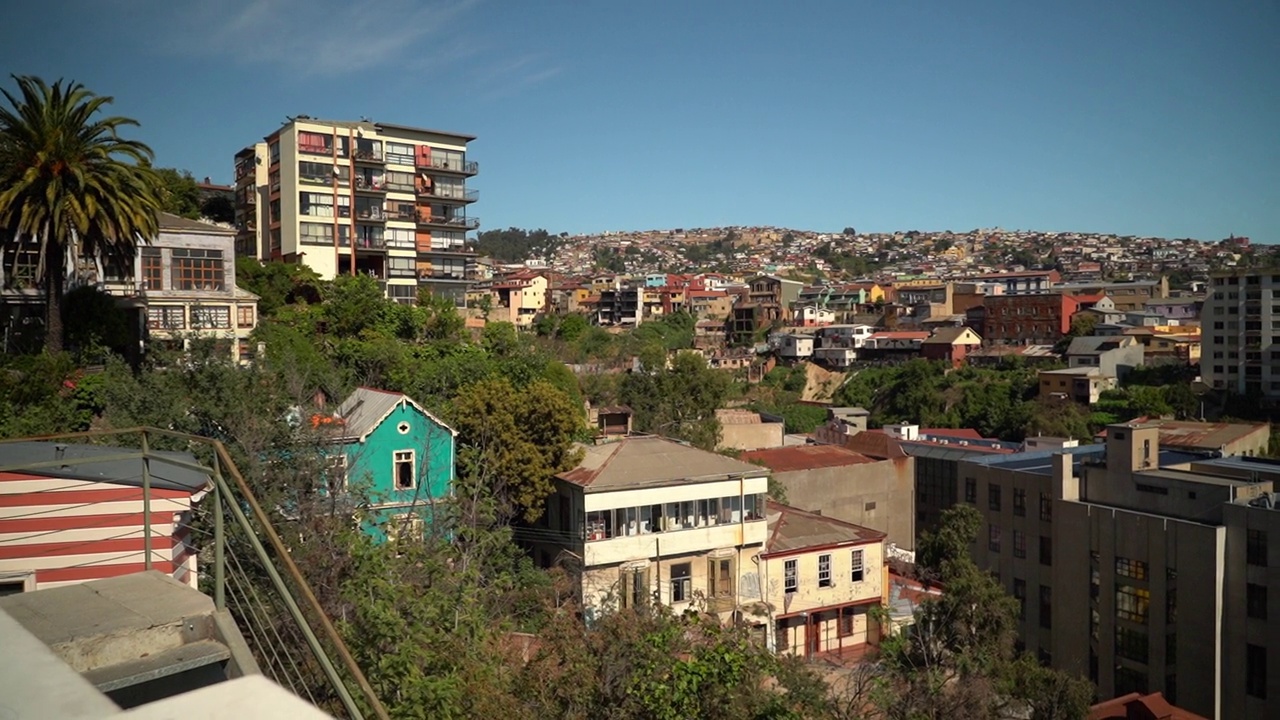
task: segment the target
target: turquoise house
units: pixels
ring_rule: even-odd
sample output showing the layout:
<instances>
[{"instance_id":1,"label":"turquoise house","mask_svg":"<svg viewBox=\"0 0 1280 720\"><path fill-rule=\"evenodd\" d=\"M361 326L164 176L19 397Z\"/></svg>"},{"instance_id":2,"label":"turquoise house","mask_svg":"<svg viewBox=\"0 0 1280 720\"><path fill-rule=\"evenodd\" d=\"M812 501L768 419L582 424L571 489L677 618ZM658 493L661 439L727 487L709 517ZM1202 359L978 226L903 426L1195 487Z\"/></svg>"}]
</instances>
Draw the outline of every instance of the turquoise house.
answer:
<instances>
[{"instance_id":1,"label":"turquoise house","mask_svg":"<svg viewBox=\"0 0 1280 720\"><path fill-rule=\"evenodd\" d=\"M406 531L419 533L430 518L433 504L449 496L455 479L456 431L404 394L360 387L342 402L333 417L317 416L314 424L328 426L335 451L330 456L330 474L339 480L341 491L365 492L373 517L365 530L379 539Z\"/></svg>"}]
</instances>

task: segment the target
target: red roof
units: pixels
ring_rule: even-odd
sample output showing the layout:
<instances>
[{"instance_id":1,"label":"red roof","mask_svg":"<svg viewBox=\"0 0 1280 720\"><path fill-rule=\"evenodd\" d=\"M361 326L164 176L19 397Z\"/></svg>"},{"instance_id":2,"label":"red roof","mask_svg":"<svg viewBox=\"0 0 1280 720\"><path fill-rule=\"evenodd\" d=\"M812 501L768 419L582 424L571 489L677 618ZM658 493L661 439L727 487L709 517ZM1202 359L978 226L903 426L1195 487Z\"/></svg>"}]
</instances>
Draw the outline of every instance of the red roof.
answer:
<instances>
[{"instance_id":1,"label":"red roof","mask_svg":"<svg viewBox=\"0 0 1280 720\"><path fill-rule=\"evenodd\" d=\"M804 445L743 452L739 458L745 461L762 464L775 472L786 472L872 463L877 461L860 453L835 445Z\"/></svg>"},{"instance_id":2,"label":"red roof","mask_svg":"<svg viewBox=\"0 0 1280 720\"><path fill-rule=\"evenodd\" d=\"M1087 720L1208 720L1204 717L1172 705L1159 692L1145 695L1135 692L1091 706Z\"/></svg>"}]
</instances>

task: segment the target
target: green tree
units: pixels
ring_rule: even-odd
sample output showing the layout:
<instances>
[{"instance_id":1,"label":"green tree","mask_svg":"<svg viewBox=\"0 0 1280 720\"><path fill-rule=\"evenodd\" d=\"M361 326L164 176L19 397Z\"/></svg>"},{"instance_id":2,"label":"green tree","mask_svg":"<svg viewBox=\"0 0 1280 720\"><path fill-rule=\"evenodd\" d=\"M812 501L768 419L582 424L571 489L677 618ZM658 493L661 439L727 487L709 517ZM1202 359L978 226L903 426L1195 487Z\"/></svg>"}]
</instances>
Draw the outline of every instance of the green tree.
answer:
<instances>
[{"instance_id":1,"label":"green tree","mask_svg":"<svg viewBox=\"0 0 1280 720\"><path fill-rule=\"evenodd\" d=\"M96 95L77 83L58 81L51 86L36 77L16 76L20 98L4 90L10 108L0 108L0 230L4 249L35 246L39 255L38 274L45 289L45 351L60 352L63 345L62 303L68 258L91 257L122 266L134 260L138 238L154 238L158 231L157 213L162 205L155 173L146 167L153 154L142 142L120 138L119 130L138 123L125 117L95 117L113 99Z\"/></svg>"},{"instance_id":2,"label":"green tree","mask_svg":"<svg viewBox=\"0 0 1280 720\"><path fill-rule=\"evenodd\" d=\"M236 258L236 279L239 286L259 296L259 312L263 315L271 315L284 305L297 301L316 302L320 300L320 277L306 265L276 261L263 263L252 257L241 256Z\"/></svg>"},{"instance_id":3,"label":"green tree","mask_svg":"<svg viewBox=\"0 0 1280 720\"><path fill-rule=\"evenodd\" d=\"M189 171L172 168L156 168L155 173L161 184L161 193L162 211L190 219L199 219L201 215L201 204L199 188L195 179Z\"/></svg>"},{"instance_id":4,"label":"green tree","mask_svg":"<svg viewBox=\"0 0 1280 720\"><path fill-rule=\"evenodd\" d=\"M459 493L465 496L483 494L494 498L493 513L501 520L518 517L530 522L536 522L542 515L546 498L553 490L552 477L571 469L581 460L581 451L573 445L584 429L582 411L566 394L546 381L538 380L519 390L504 377L480 382L463 388L454 402L451 414L452 424L459 434Z\"/></svg>"},{"instance_id":5,"label":"green tree","mask_svg":"<svg viewBox=\"0 0 1280 720\"><path fill-rule=\"evenodd\" d=\"M709 368L702 356L692 353L677 353L669 369L647 370L626 375L620 386L620 399L634 410L634 425L637 430L683 439L703 449L713 450L720 440L720 424L714 412L724 404L731 386L731 379L726 373Z\"/></svg>"},{"instance_id":6,"label":"green tree","mask_svg":"<svg viewBox=\"0 0 1280 720\"><path fill-rule=\"evenodd\" d=\"M225 194L217 193L209 196L201 202L199 210L201 216L212 221L229 224L234 223L235 219L235 208L233 199Z\"/></svg>"},{"instance_id":7,"label":"green tree","mask_svg":"<svg viewBox=\"0 0 1280 720\"><path fill-rule=\"evenodd\" d=\"M66 344L74 351L80 352L84 358L100 361L105 353L125 354L131 341L131 335L128 315L117 304L113 297L93 286L83 286L68 293L64 301L64 325Z\"/></svg>"}]
</instances>

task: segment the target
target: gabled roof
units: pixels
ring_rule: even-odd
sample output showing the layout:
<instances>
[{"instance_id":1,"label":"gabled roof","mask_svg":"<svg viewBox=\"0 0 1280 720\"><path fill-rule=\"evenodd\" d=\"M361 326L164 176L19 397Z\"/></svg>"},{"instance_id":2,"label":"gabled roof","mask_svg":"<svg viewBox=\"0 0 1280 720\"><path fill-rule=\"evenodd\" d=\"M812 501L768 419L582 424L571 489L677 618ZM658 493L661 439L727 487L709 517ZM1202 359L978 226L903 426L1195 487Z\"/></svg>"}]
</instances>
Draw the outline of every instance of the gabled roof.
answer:
<instances>
[{"instance_id":1,"label":"gabled roof","mask_svg":"<svg viewBox=\"0 0 1280 720\"><path fill-rule=\"evenodd\" d=\"M359 387L338 407L335 414L342 422L342 430L338 439L364 441L395 409L403 404L408 404L456 437L458 432L403 393L393 392L364 387Z\"/></svg>"},{"instance_id":2,"label":"gabled roof","mask_svg":"<svg viewBox=\"0 0 1280 720\"><path fill-rule=\"evenodd\" d=\"M769 533L764 556L790 554L810 549L828 548L833 546L862 544L884 540L887 536L885 533L772 501L767 504L766 515Z\"/></svg>"},{"instance_id":3,"label":"gabled roof","mask_svg":"<svg viewBox=\"0 0 1280 720\"><path fill-rule=\"evenodd\" d=\"M1099 354L1104 352L1134 345L1137 342L1128 336L1082 336L1073 338L1067 350L1066 355L1090 355Z\"/></svg>"},{"instance_id":4,"label":"gabled roof","mask_svg":"<svg viewBox=\"0 0 1280 720\"><path fill-rule=\"evenodd\" d=\"M767 469L657 436L632 436L614 442L586 446L584 458L579 466L558 476L562 480L585 488L586 493L693 483L742 476L765 476Z\"/></svg>"},{"instance_id":5,"label":"gabled roof","mask_svg":"<svg viewBox=\"0 0 1280 720\"><path fill-rule=\"evenodd\" d=\"M924 340L922 344L936 344L955 345L958 341L967 336L971 336L969 344L981 344L981 338L968 327L959 326L961 327L945 327L939 328L933 332L932 336Z\"/></svg>"}]
</instances>

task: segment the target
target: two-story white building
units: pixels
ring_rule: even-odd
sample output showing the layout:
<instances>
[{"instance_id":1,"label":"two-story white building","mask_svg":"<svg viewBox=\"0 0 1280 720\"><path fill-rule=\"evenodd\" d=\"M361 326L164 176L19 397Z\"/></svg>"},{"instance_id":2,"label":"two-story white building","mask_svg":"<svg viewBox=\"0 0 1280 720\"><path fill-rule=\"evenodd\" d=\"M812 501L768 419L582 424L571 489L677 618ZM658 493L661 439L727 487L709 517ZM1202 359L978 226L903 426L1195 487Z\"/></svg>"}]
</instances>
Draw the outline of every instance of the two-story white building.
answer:
<instances>
[{"instance_id":1,"label":"two-story white building","mask_svg":"<svg viewBox=\"0 0 1280 720\"><path fill-rule=\"evenodd\" d=\"M768 537L765 509L768 469L656 436L633 436L589 446L580 466L555 478L555 493L549 497L542 525L523 534L542 565L559 564L580 578L582 602L589 616L610 609L657 602L676 610L699 609L717 613L725 622L758 607L761 594L757 559ZM763 626L763 617L746 617Z\"/></svg>"}]
</instances>

